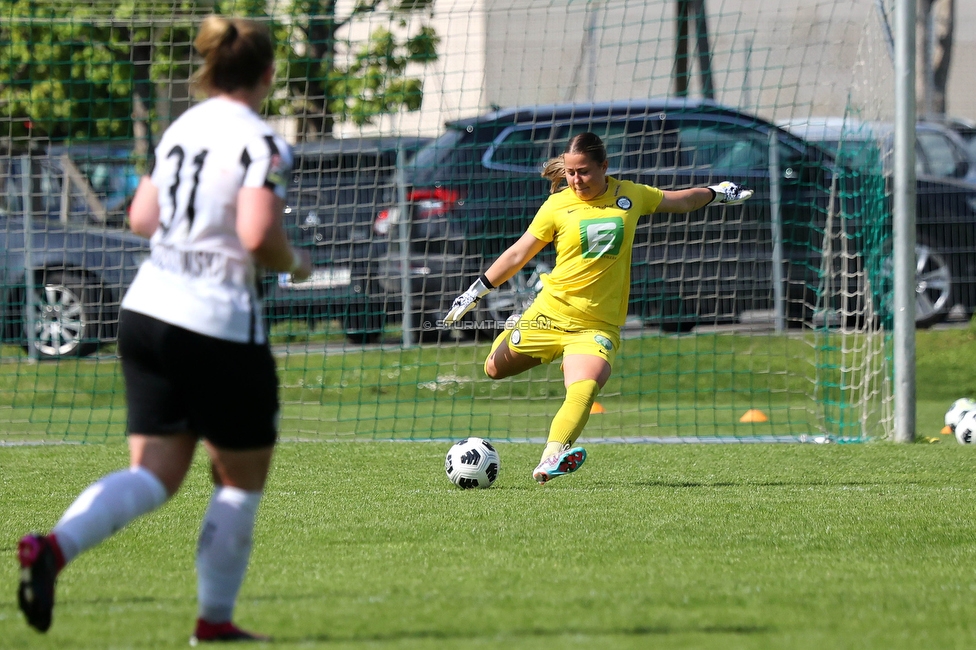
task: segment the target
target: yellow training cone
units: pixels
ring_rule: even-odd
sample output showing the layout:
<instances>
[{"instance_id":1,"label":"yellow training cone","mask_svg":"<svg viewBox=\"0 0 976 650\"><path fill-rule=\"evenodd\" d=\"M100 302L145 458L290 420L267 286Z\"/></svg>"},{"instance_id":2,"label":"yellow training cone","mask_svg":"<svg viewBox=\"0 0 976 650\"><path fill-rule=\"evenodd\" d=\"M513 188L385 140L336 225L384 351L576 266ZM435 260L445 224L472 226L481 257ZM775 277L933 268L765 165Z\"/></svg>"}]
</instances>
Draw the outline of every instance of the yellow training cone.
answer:
<instances>
[{"instance_id":1,"label":"yellow training cone","mask_svg":"<svg viewBox=\"0 0 976 650\"><path fill-rule=\"evenodd\" d=\"M590 412L591 414L598 413L605 413L605 408L598 402L594 402L591 407Z\"/></svg>"},{"instance_id":2,"label":"yellow training cone","mask_svg":"<svg viewBox=\"0 0 976 650\"><path fill-rule=\"evenodd\" d=\"M947 425L942 428L940 432L943 435L950 435L954 433L952 429Z\"/></svg>"},{"instance_id":3,"label":"yellow training cone","mask_svg":"<svg viewBox=\"0 0 976 650\"><path fill-rule=\"evenodd\" d=\"M743 423L748 423L767 422L768 418L761 410L755 409L750 409L741 416L739 421Z\"/></svg>"}]
</instances>

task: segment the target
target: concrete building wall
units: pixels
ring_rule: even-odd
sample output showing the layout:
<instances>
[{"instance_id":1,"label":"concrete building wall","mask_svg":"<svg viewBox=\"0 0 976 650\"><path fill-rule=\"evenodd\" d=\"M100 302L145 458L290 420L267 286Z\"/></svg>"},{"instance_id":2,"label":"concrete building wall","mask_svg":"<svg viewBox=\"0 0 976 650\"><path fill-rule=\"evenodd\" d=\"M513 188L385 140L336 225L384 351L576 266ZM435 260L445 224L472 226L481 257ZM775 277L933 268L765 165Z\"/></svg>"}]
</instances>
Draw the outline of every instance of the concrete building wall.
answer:
<instances>
[{"instance_id":1,"label":"concrete building wall","mask_svg":"<svg viewBox=\"0 0 976 650\"><path fill-rule=\"evenodd\" d=\"M383 119L374 131L434 135L445 121L484 112L497 105L637 98L673 94L676 37L674 0L438 0L433 24L442 41L438 63L412 72L425 76L424 110ZM891 118L893 111L893 65L876 0L705 0L715 100L774 119L842 114L848 108L870 118ZM955 40L948 92L948 110L951 115L976 120L976 85L967 62L976 60L976 1L956 0ZM696 59L691 62L690 94L701 95L701 77Z\"/></svg>"}]
</instances>

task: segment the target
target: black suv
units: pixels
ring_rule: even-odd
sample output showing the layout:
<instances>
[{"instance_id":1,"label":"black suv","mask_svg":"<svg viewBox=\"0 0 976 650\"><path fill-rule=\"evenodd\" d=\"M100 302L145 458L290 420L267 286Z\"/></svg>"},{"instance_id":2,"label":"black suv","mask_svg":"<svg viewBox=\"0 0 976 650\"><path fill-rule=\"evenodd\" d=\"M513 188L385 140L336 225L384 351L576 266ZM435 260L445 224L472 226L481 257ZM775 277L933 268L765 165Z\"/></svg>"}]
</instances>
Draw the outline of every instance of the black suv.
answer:
<instances>
[{"instance_id":1,"label":"black suv","mask_svg":"<svg viewBox=\"0 0 976 650\"><path fill-rule=\"evenodd\" d=\"M404 171L408 212L389 211L390 248L379 272L383 287L394 301L401 295L403 259L408 258L413 324L422 336L444 314L455 296L466 288L491 261L522 234L549 192L549 182L539 175L543 161L562 152L571 136L588 130L597 133L607 145L610 175L666 189L700 186L730 179L756 190L752 199L741 206L713 207L687 214L653 214L642 220L636 231L633 258L630 315L669 331L685 331L698 324L734 322L744 311L776 309L774 282L773 204L777 205L782 227L782 312L787 325L795 327L859 311L858 296L873 295L879 314L889 289L890 219L882 169L839 167L829 152L764 120L707 100L653 99L613 103L573 104L511 108L448 123L445 133L420 151ZM538 275L553 265L554 247L547 247L523 273L483 300L471 315L470 332L493 331L512 313L521 310L538 288ZM976 191L960 191L957 181L946 195L918 199L940 202L932 209L919 209L919 223L964 223L971 236L976 218ZM771 201L771 153L776 142L778 201ZM407 254L399 248L399 224L405 216L410 233ZM842 278L847 286L828 288L832 304L824 305L823 287ZM830 264L823 265L822 249L831 246Z\"/></svg>"},{"instance_id":2,"label":"black suv","mask_svg":"<svg viewBox=\"0 0 976 650\"><path fill-rule=\"evenodd\" d=\"M339 320L350 341L369 342L379 338L385 323L385 308L382 298L377 298L378 287L370 273L369 260L386 254L386 241L375 234L374 227L377 207L394 203L396 192L394 176L399 151L408 157L430 139L377 137L338 139L300 143L294 147L295 165L285 211L285 223L290 241L309 250L314 270L309 280L294 284L287 274L280 274L266 282L266 311L272 320L295 319L313 322L319 320Z\"/></svg>"},{"instance_id":3,"label":"black suv","mask_svg":"<svg viewBox=\"0 0 976 650\"><path fill-rule=\"evenodd\" d=\"M974 237L973 210L976 206L976 168L961 138L940 124L919 121L916 125L917 267L916 290L916 324L921 328L945 320L954 305L959 305L966 314L972 314L976 303L976 244ZM876 160L884 170L886 182L891 184L894 158L894 123L828 117L785 121L779 124L799 137L823 147L849 167L863 167L868 160Z\"/></svg>"}]
</instances>

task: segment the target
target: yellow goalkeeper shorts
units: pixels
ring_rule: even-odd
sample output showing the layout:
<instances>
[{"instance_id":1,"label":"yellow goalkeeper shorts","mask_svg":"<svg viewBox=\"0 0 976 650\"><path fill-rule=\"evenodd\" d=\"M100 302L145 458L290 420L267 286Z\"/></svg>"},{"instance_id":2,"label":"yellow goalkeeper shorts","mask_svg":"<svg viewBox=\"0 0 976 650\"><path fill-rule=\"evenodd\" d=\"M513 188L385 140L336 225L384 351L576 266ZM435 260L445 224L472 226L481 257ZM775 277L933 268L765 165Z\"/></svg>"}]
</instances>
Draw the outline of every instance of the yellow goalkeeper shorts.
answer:
<instances>
[{"instance_id":1,"label":"yellow goalkeeper shorts","mask_svg":"<svg viewBox=\"0 0 976 650\"><path fill-rule=\"evenodd\" d=\"M509 348L518 353L539 359L544 363L549 363L566 355L583 354L598 356L604 359L612 366L620 343L619 328L608 324L599 328L585 327L576 330L571 319L561 314L544 311L536 300L522 316L512 329L502 332L495 340L491 350L496 349L504 339L508 339Z\"/></svg>"}]
</instances>

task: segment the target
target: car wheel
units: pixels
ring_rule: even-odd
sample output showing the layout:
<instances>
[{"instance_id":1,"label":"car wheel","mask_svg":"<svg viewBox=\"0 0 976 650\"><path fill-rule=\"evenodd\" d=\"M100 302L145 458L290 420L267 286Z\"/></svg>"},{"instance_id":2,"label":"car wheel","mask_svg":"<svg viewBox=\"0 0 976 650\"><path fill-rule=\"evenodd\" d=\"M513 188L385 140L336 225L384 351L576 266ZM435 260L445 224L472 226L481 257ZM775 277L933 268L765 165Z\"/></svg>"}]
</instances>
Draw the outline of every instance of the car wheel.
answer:
<instances>
[{"instance_id":1,"label":"car wheel","mask_svg":"<svg viewBox=\"0 0 976 650\"><path fill-rule=\"evenodd\" d=\"M920 244L915 246L916 258L915 300L916 310L915 322L917 328L927 328L946 320L951 308L951 303L953 280L948 264L940 254L926 245Z\"/></svg>"},{"instance_id":2,"label":"car wheel","mask_svg":"<svg viewBox=\"0 0 976 650\"><path fill-rule=\"evenodd\" d=\"M953 280L951 272L944 258L935 250L923 243L916 244L915 323L917 328L924 329L945 321L951 308ZM806 325L814 325L818 304L817 291L800 280L791 278L788 307L788 323L791 328ZM883 260L881 287L874 295L876 299L880 296L880 316L889 318L893 312L893 259L889 256ZM852 296L845 310L848 315L845 326L856 328L878 325L876 323L866 323L862 321L863 302L867 293L862 273L859 287L851 289Z\"/></svg>"},{"instance_id":3,"label":"car wheel","mask_svg":"<svg viewBox=\"0 0 976 650\"><path fill-rule=\"evenodd\" d=\"M41 284L34 294L33 303L26 305L24 348L30 351L30 345L40 358L51 359L87 356L95 352L100 345L99 332L100 324L101 290L91 285L89 280L80 274L56 271L45 273Z\"/></svg>"}]
</instances>

